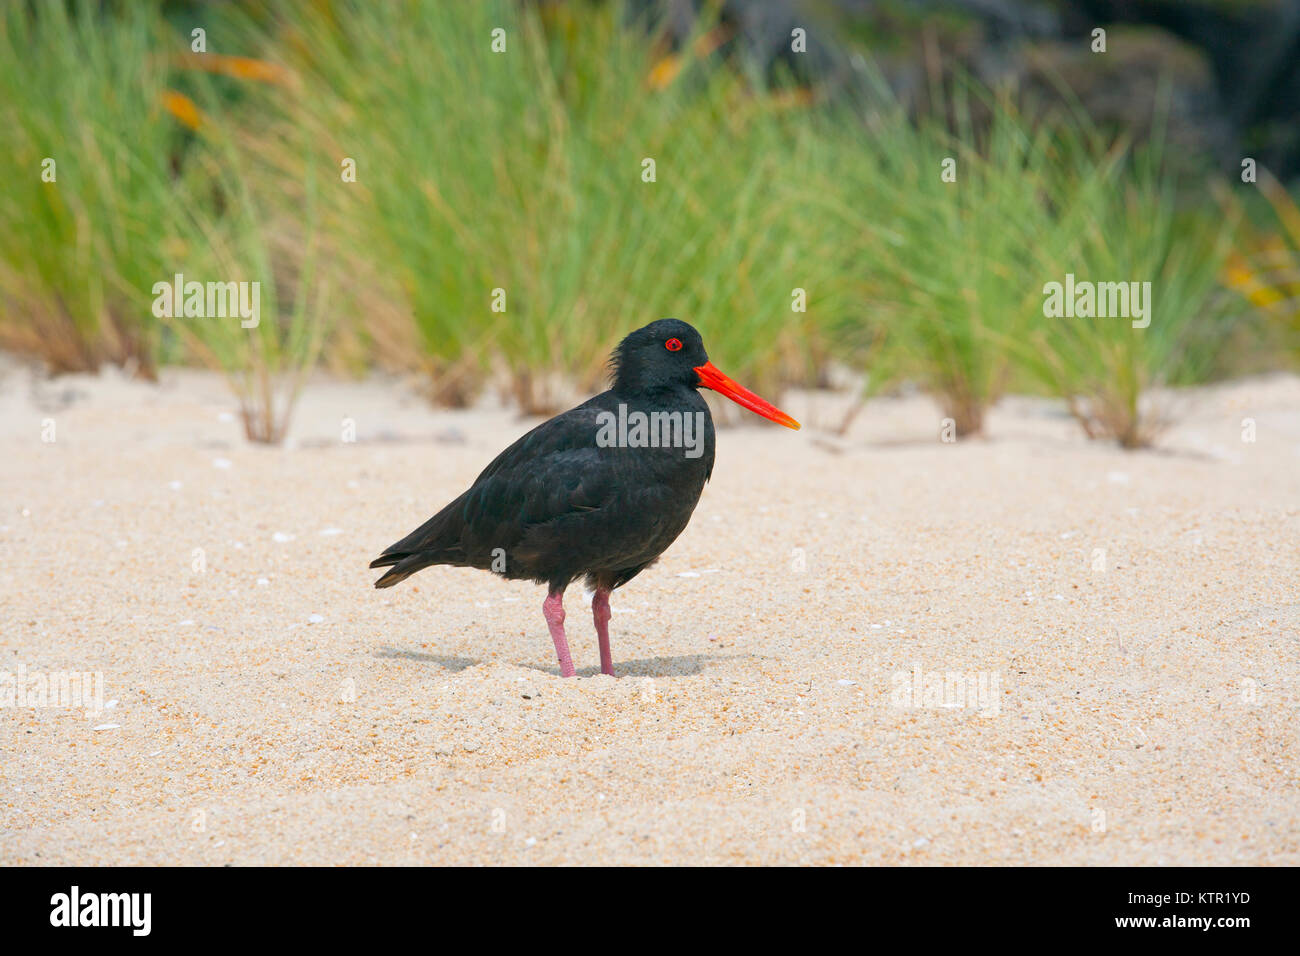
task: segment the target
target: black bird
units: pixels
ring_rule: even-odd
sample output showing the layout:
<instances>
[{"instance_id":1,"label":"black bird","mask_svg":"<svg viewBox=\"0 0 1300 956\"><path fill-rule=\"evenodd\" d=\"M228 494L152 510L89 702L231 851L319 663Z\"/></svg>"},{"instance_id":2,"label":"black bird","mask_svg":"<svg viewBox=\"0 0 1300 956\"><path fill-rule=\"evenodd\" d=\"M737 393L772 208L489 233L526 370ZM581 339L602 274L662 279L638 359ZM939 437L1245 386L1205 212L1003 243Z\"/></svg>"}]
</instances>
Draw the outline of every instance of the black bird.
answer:
<instances>
[{"instance_id":1,"label":"black bird","mask_svg":"<svg viewBox=\"0 0 1300 956\"><path fill-rule=\"evenodd\" d=\"M613 676L608 630L610 593L653 564L686 527L713 469L716 436L708 406L697 389L707 387L771 420L798 430L799 422L731 380L710 363L698 331L684 321L662 318L628 335L611 355L612 388L536 427L500 454L464 493L406 537L389 547L369 567L389 567L374 586L388 588L427 566L442 564L494 571L509 579L529 579L549 586L543 610L564 677L575 674L564 630L563 591L580 576L594 592L592 611L599 642L602 673Z\"/></svg>"}]
</instances>

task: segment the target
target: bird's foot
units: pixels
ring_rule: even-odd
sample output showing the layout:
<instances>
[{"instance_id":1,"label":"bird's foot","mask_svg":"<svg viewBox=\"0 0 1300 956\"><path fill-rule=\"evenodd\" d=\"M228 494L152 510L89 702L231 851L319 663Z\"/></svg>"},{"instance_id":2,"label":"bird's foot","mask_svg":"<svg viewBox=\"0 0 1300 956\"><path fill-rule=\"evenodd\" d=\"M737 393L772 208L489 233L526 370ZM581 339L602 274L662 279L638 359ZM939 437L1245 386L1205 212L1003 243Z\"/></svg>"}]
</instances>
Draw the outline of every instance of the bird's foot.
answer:
<instances>
[{"instance_id":1,"label":"bird's foot","mask_svg":"<svg viewBox=\"0 0 1300 956\"><path fill-rule=\"evenodd\" d=\"M543 604L543 613L554 643L562 677L573 677L576 673L568 646L564 628L565 613L562 604L563 592L548 594Z\"/></svg>"},{"instance_id":2,"label":"bird's foot","mask_svg":"<svg viewBox=\"0 0 1300 956\"><path fill-rule=\"evenodd\" d=\"M609 605L610 589L597 588L593 595L592 606L593 619L598 638L601 663L601 674L615 677L609 640L608 624L612 613Z\"/></svg>"}]
</instances>

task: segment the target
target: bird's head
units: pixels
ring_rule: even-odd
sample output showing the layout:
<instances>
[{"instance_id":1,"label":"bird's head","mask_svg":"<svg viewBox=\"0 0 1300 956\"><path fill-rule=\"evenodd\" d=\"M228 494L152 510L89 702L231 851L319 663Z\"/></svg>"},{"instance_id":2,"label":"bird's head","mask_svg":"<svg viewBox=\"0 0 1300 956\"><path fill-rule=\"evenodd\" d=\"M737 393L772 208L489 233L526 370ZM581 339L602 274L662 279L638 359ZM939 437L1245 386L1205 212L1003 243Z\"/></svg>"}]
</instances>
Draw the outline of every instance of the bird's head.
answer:
<instances>
[{"instance_id":1,"label":"bird's head","mask_svg":"<svg viewBox=\"0 0 1300 956\"><path fill-rule=\"evenodd\" d=\"M641 391L678 386L712 389L764 417L796 430L801 427L797 421L759 396L734 382L709 362L700 333L690 324L675 318L664 318L651 323L625 337L611 356L611 369L614 388L619 391Z\"/></svg>"}]
</instances>

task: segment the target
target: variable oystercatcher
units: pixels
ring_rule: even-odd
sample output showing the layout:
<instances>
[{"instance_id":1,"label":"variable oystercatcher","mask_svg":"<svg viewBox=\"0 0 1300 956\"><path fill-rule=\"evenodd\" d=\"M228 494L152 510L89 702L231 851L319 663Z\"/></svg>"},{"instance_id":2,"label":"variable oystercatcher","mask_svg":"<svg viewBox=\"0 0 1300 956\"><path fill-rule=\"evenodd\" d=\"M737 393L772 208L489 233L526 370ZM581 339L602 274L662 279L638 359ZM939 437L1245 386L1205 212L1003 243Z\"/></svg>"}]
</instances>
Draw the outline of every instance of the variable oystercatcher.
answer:
<instances>
[{"instance_id":1,"label":"variable oystercatcher","mask_svg":"<svg viewBox=\"0 0 1300 956\"><path fill-rule=\"evenodd\" d=\"M764 417L796 430L801 426L793 418L725 376L709 361L699 332L685 321L662 318L628 335L611 355L612 388L536 427L500 454L464 493L406 537L389 547L369 567L390 567L374 586L388 588L427 566L443 564L494 571L507 578L532 580L549 586L542 610L565 678L575 674L564 630L563 594L569 583L582 576L593 591L592 611L599 642L602 674L613 675L608 629L610 593L653 564L686 527L713 469L716 436L708 406L697 389L710 388Z\"/></svg>"}]
</instances>

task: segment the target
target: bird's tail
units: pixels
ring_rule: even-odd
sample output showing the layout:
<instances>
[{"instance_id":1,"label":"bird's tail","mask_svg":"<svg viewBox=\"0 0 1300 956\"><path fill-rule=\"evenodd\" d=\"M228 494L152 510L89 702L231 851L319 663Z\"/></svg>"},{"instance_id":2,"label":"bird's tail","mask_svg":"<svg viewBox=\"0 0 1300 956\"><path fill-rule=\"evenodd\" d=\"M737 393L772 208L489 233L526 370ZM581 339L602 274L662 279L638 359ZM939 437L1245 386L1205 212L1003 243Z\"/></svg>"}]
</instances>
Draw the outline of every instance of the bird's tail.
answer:
<instances>
[{"instance_id":1,"label":"bird's tail","mask_svg":"<svg viewBox=\"0 0 1300 956\"><path fill-rule=\"evenodd\" d=\"M416 572L439 562L438 556L429 552L417 552L412 554L385 554L371 562L369 568L389 567L388 571L375 581L374 588L387 588L399 583Z\"/></svg>"},{"instance_id":2,"label":"bird's tail","mask_svg":"<svg viewBox=\"0 0 1300 956\"><path fill-rule=\"evenodd\" d=\"M376 588L391 587L424 568L437 564L462 564L466 555L460 541L462 527L461 506L462 499L458 498L406 537L387 548L381 555L370 563L369 568L390 568L374 583Z\"/></svg>"}]
</instances>

